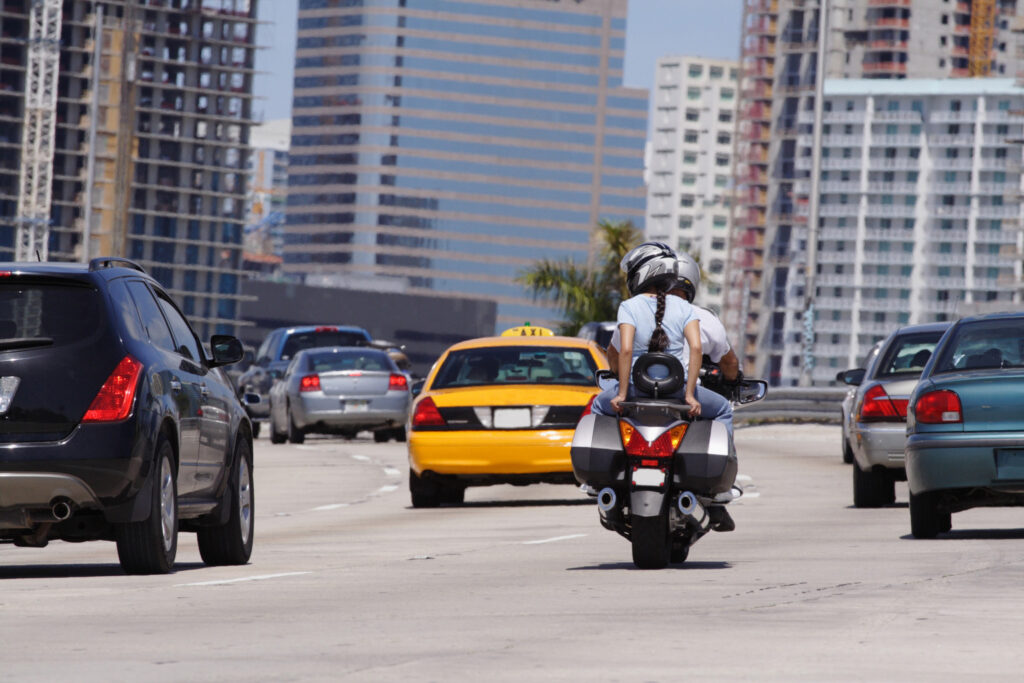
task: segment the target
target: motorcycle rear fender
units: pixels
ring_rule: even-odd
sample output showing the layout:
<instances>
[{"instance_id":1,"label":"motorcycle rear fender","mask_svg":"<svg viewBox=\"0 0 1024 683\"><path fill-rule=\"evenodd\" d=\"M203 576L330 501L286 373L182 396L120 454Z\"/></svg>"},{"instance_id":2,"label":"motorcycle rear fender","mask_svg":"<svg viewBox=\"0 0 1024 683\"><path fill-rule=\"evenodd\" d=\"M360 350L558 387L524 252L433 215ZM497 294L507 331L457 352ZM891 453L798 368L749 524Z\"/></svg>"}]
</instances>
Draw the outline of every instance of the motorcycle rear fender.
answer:
<instances>
[{"instance_id":1,"label":"motorcycle rear fender","mask_svg":"<svg viewBox=\"0 0 1024 683\"><path fill-rule=\"evenodd\" d=\"M633 517L656 517L662 513L665 504L666 496L662 491L639 489L630 492L630 515Z\"/></svg>"},{"instance_id":2,"label":"motorcycle rear fender","mask_svg":"<svg viewBox=\"0 0 1024 683\"><path fill-rule=\"evenodd\" d=\"M672 480L674 489L691 490L699 494L716 494L730 490L735 481L738 467L734 446L724 425L713 420L698 420L691 423L674 457Z\"/></svg>"},{"instance_id":3,"label":"motorcycle rear fender","mask_svg":"<svg viewBox=\"0 0 1024 683\"><path fill-rule=\"evenodd\" d=\"M625 479L625 457L616 417L591 414L583 417L576 428L570 450L571 459L574 473L577 480L596 489L623 483Z\"/></svg>"}]
</instances>

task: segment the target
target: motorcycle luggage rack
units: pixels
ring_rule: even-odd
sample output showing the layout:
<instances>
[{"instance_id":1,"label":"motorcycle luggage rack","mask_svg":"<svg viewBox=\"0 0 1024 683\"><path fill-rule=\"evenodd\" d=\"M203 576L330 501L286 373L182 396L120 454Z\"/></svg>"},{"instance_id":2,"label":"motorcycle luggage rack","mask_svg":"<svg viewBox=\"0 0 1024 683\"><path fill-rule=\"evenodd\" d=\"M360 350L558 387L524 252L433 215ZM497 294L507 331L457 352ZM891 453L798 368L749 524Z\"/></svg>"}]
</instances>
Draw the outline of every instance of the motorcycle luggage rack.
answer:
<instances>
[{"instance_id":1,"label":"motorcycle luggage rack","mask_svg":"<svg viewBox=\"0 0 1024 683\"><path fill-rule=\"evenodd\" d=\"M689 406L685 402L662 400L644 400L642 401L624 401L619 404L625 415L658 415L678 419L687 419L689 415Z\"/></svg>"}]
</instances>

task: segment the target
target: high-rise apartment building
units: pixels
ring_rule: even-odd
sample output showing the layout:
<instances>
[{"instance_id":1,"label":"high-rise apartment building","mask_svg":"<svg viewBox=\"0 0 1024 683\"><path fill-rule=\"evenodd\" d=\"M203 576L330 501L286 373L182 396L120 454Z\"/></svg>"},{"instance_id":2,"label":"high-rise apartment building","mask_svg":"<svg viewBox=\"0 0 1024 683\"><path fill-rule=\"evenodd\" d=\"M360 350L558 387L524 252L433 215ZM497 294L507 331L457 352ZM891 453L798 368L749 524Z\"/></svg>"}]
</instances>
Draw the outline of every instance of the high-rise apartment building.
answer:
<instances>
[{"instance_id":1,"label":"high-rise apartment building","mask_svg":"<svg viewBox=\"0 0 1024 683\"><path fill-rule=\"evenodd\" d=\"M698 295L698 302L720 311L723 298L723 278L728 255L727 247L732 217L732 169L738 95L738 62L685 56L663 58L658 61L652 93L654 116L650 146L646 231L650 239L667 242L675 248L698 256L708 278Z\"/></svg>"},{"instance_id":2,"label":"high-rise apartment building","mask_svg":"<svg viewBox=\"0 0 1024 683\"><path fill-rule=\"evenodd\" d=\"M287 197L288 152L291 134L291 119L277 119L253 126L250 133L250 156L247 195L247 224L245 230L245 250L249 259L258 255L279 257L283 248L283 228Z\"/></svg>"},{"instance_id":3,"label":"high-rise apartment building","mask_svg":"<svg viewBox=\"0 0 1024 683\"><path fill-rule=\"evenodd\" d=\"M629 220L642 229L645 201L642 172L647 106L647 91L621 88L627 0L562 1L538 0L365 0L359 3L300 0L284 255L286 272L312 283L496 300L499 327L557 317L544 302L535 302L516 279L535 260L572 258L583 264L591 257L593 228L599 219Z\"/></svg>"},{"instance_id":4,"label":"high-rise apartment building","mask_svg":"<svg viewBox=\"0 0 1024 683\"><path fill-rule=\"evenodd\" d=\"M838 370L855 366L874 343L900 325L947 320L985 308L1010 308L1018 298L1014 284L1020 279L1021 265L1016 253L1021 211L1021 140L1024 136L1024 90L1011 79L830 80L825 83L817 261L815 283L814 381L830 382ZM810 136L801 136L801 155L809 149ZM808 192L807 181L798 181L798 191Z\"/></svg>"},{"instance_id":5,"label":"high-rise apartment building","mask_svg":"<svg viewBox=\"0 0 1024 683\"><path fill-rule=\"evenodd\" d=\"M201 335L234 330L238 322L239 282L252 85L255 21L255 0L64 0L61 21L49 251L49 259L73 261L100 255L125 256L136 260L173 293ZM25 104L31 0L3 0L0 11L0 258L12 260L18 215L19 171ZM101 50L98 65L94 58L97 39Z\"/></svg>"},{"instance_id":6,"label":"high-rise apartment building","mask_svg":"<svg viewBox=\"0 0 1024 683\"><path fill-rule=\"evenodd\" d=\"M738 194L726 304L726 324L731 330L744 332L744 367L776 384L796 384L806 359L800 356L804 301L804 265L807 246L807 193L796 190L795 183L809 176L811 165L810 149L799 145L798 136L812 134L818 43L820 0L747 0L744 6L743 70L736 177ZM934 2L930 0L853 0L829 3L826 77L889 79L998 75L1016 73L1019 63L1014 54L1008 23L1016 9L1016 0L973 0L969 2Z\"/></svg>"}]
</instances>

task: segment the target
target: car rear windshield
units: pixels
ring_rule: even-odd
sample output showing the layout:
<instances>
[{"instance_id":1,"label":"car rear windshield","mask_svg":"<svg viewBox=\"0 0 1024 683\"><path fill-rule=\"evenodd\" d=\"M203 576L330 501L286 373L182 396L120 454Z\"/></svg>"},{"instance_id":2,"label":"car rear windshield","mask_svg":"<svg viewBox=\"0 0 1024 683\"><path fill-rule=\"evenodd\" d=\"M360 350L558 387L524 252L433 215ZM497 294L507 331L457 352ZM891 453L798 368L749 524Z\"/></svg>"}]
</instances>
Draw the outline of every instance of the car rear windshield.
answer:
<instances>
[{"instance_id":1,"label":"car rear windshield","mask_svg":"<svg viewBox=\"0 0 1024 683\"><path fill-rule=\"evenodd\" d=\"M52 344L56 345L75 342L87 337L97 331L101 314L99 292L91 287L54 284L37 284L11 282L0 284L0 350Z\"/></svg>"},{"instance_id":2,"label":"car rear windshield","mask_svg":"<svg viewBox=\"0 0 1024 683\"><path fill-rule=\"evenodd\" d=\"M307 353L308 369L316 373L326 373L340 371L362 370L369 371L390 371L394 369L390 360L386 353L379 351L358 351L318 352Z\"/></svg>"},{"instance_id":3,"label":"car rear windshield","mask_svg":"<svg viewBox=\"0 0 1024 683\"><path fill-rule=\"evenodd\" d=\"M291 360L298 352L309 348L339 346L365 346L368 342L365 336L357 332L327 329L325 330L292 333L285 341L281 354L281 360Z\"/></svg>"},{"instance_id":4,"label":"car rear windshield","mask_svg":"<svg viewBox=\"0 0 1024 683\"><path fill-rule=\"evenodd\" d=\"M966 323L957 327L952 336L944 346L934 372L939 373L1024 366L1024 318L1010 319L984 320Z\"/></svg>"},{"instance_id":5,"label":"car rear windshield","mask_svg":"<svg viewBox=\"0 0 1024 683\"><path fill-rule=\"evenodd\" d=\"M588 350L560 347L525 347L500 346L459 350L449 353L430 388L435 389L489 385L556 384L563 385L593 386L596 363Z\"/></svg>"},{"instance_id":6,"label":"car rear windshield","mask_svg":"<svg viewBox=\"0 0 1024 683\"><path fill-rule=\"evenodd\" d=\"M906 334L896 337L889 346L879 364L875 377L882 378L897 376L905 377L920 376L925 365L930 358L936 344L942 335L944 331L936 331Z\"/></svg>"}]
</instances>

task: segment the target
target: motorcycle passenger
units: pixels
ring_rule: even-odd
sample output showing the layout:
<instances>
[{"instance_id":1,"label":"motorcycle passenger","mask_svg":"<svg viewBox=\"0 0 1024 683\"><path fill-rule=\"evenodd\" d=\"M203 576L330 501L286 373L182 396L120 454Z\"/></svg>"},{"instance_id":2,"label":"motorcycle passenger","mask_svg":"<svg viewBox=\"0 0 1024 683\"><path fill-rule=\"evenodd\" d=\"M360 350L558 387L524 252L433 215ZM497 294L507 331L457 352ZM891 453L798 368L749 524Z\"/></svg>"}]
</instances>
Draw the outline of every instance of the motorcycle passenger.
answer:
<instances>
[{"instance_id":1,"label":"motorcycle passenger","mask_svg":"<svg viewBox=\"0 0 1024 683\"><path fill-rule=\"evenodd\" d=\"M620 304L617 318L621 344L617 357L610 358L610 364L624 380L607 387L594 399L592 411L602 415L614 415L619 412L621 402L636 395L630 379L632 364L643 354L649 352L667 352L679 358L686 370L686 386L670 397L683 399L690 409L690 415L695 418L701 414L701 403L696 399L695 391L702 357L699 324L692 306L685 300L667 295L667 290L676 283L677 275L676 253L665 244L651 242L642 244L626 254L619 266L627 273L627 286L631 297Z\"/></svg>"}]
</instances>

